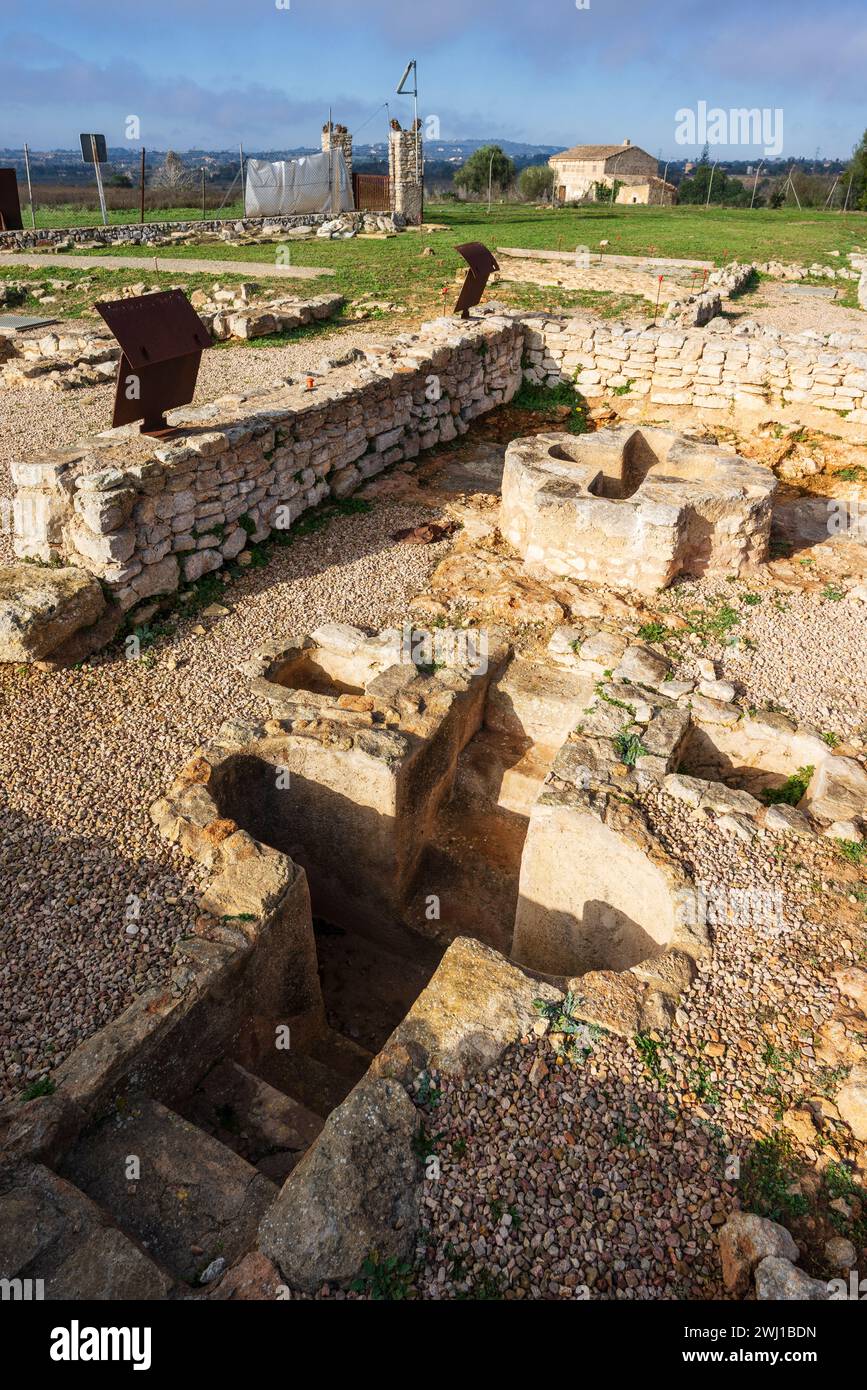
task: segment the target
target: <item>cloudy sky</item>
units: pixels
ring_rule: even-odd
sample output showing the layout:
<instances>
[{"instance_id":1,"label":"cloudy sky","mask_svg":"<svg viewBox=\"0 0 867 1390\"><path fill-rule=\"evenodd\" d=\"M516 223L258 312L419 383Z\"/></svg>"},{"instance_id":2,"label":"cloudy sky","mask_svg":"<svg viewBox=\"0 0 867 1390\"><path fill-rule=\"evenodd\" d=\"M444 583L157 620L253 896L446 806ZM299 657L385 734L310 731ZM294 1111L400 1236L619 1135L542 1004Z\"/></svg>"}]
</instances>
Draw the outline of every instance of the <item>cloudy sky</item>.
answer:
<instances>
[{"instance_id":1,"label":"cloudy sky","mask_svg":"<svg viewBox=\"0 0 867 1390\"><path fill-rule=\"evenodd\" d=\"M0 146L74 147L79 130L104 131L110 145L123 145L127 116L139 116L142 142L151 148L226 148L242 140L247 149L314 145L329 108L364 141L385 138L384 101L405 123L411 108L394 91L408 58L418 58L421 115L439 117L442 138L504 138L556 145L629 139L664 158L694 153L675 140L679 109L781 108L783 115L783 155L846 156L866 126L867 8L863 0L655 0L556 0L146 0L2 0L0 11ZM758 149L720 147L719 153L749 159Z\"/></svg>"}]
</instances>

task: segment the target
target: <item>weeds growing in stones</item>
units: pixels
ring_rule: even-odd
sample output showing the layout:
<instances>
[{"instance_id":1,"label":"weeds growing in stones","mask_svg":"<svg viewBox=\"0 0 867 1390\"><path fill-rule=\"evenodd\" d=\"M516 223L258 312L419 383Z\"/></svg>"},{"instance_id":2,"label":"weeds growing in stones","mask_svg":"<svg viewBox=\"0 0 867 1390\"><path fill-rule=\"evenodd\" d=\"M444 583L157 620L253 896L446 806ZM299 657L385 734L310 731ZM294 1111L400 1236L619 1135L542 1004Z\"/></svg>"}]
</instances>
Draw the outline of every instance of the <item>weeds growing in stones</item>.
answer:
<instances>
[{"instance_id":1,"label":"weeds growing in stones","mask_svg":"<svg viewBox=\"0 0 867 1390\"><path fill-rule=\"evenodd\" d=\"M643 744L639 735L623 730L612 739L613 745L622 763L629 767L634 767L639 758L648 755L648 750Z\"/></svg>"},{"instance_id":2,"label":"weeds growing in stones","mask_svg":"<svg viewBox=\"0 0 867 1390\"><path fill-rule=\"evenodd\" d=\"M805 1215L810 1208L806 1195L794 1190L798 1174L798 1164L789 1136L778 1129L772 1134L756 1142L746 1159L743 1170L743 1203L746 1210L779 1222Z\"/></svg>"},{"instance_id":3,"label":"weeds growing in stones","mask_svg":"<svg viewBox=\"0 0 867 1390\"><path fill-rule=\"evenodd\" d=\"M412 1291L413 1268L410 1263L395 1256L381 1259L377 1251L373 1251L364 1260L359 1277L351 1283L350 1287L353 1292L365 1294L374 1301L403 1301L409 1298Z\"/></svg>"},{"instance_id":4,"label":"weeds growing in stones","mask_svg":"<svg viewBox=\"0 0 867 1390\"><path fill-rule=\"evenodd\" d=\"M783 804L797 806L806 792L815 770L814 765L807 765L800 768L778 787L765 788L760 791L761 798L766 805Z\"/></svg>"}]
</instances>

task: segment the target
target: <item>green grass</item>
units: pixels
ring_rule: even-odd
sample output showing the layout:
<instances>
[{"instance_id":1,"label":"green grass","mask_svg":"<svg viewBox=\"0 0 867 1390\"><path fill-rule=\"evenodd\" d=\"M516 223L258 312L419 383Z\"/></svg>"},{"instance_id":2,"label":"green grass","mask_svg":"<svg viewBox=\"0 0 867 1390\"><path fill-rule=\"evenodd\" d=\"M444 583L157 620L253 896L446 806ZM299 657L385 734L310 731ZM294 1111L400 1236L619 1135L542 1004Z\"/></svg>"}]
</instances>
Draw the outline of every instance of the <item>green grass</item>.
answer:
<instances>
[{"instance_id":1,"label":"green grass","mask_svg":"<svg viewBox=\"0 0 867 1390\"><path fill-rule=\"evenodd\" d=\"M586 414L586 402L579 392L567 383L562 383L555 387L548 387L524 381L512 400L511 406L539 414L549 414L569 432L579 434L586 432L587 427ZM564 408L569 410L570 414L561 420Z\"/></svg>"},{"instance_id":2,"label":"green grass","mask_svg":"<svg viewBox=\"0 0 867 1390\"><path fill-rule=\"evenodd\" d=\"M397 301L413 316L429 315L451 307L457 294L456 272L467 267L453 248L463 242L480 240L492 247L502 246L572 250L582 244L595 251L603 238L612 252L633 255L654 254L713 261L765 259L805 262L828 259L834 249L844 255L867 236L867 219L861 214L759 210L590 206L572 209L540 209L525 205L502 205L488 213L485 204L428 204L425 216L445 229L431 233L408 232L391 239L291 242L291 264L333 269L327 286L343 293L350 303L365 295ZM276 252L266 245L238 246L210 243L157 249L156 255L251 262L250 278L255 279L255 263L272 261ZM572 292L503 283L490 288L488 295L533 307L568 301ZM591 299L588 292L577 292L574 303L619 314L631 296L603 295ZM154 248L132 247L122 249L128 257L153 260ZM57 207L50 212L54 226L70 220ZM134 214L117 214L116 221L136 221ZM184 209L173 209L171 220L183 220ZM323 289L317 282L304 282L304 289ZM79 224L92 222L92 214L75 218ZM431 247L435 255L421 257L422 247ZM144 272L149 282L156 282L154 271ZM637 301L627 308L647 312ZM118 254L119 247L108 247L104 254ZM240 209L233 206L230 216L238 216ZM100 251L85 251L80 254L101 255ZM166 281L178 281L176 271ZM161 220L157 212L147 220Z\"/></svg>"},{"instance_id":3,"label":"green grass","mask_svg":"<svg viewBox=\"0 0 867 1390\"><path fill-rule=\"evenodd\" d=\"M426 220L447 225L450 231L424 238L432 246L479 239L490 245L573 251L578 245L597 251L601 239L609 241L608 253L667 256L711 260L720 266L728 259L827 262L834 249L845 255L867 235L867 217L863 214L789 209L741 209L591 205L578 208L538 208L532 205L506 204L493 207L489 215L486 204L447 203L426 204ZM96 225L93 211L57 207L38 211L37 225ZM200 220L201 207L147 211L148 221ZM322 243L314 249L340 263L354 243ZM135 210L109 214L111 223L136 223L139 219ZM224 248L222 254L231 258L242 252L261 257L262 247ZM235 201L219 215L236 218L242 215L241 203ZM389 248L389 242L369 242L368 247ZM300 265L306 247L298 247ZM208 210L209 220L218 214Z\"/></svg>"},{"instance_id":4,"label":"green grass","mask_svg":"<svg viewBox=\"0 0 867 1390\"><path fill-rule=\"evenodd\" d=\"M36 228L97 227L102 225L99 207L60 203L42 207L38 206L39 190L36 186ZM197 206L147 209L144 217L147 223L168 221L201 221L201 203ZM138 208L108 211L109 225L132 225L141 222ZM240 198L220 210L208 208L206 220L231 217L236 218L243 217L243 204ZM30 227L30 215L28 207L23 210L22 219L27 231Z\"/></svg>"},{"instance_id":5,"label":"green grass","mask_svg":"<svg viewBox=\"0 0 867 1390\"><path fill-rule=\"evenodd\" d=\"M858 867L867 861L867 843L849 840L837 839L835 843L838 853L848 862Z\"/></svg>"}]
</instances>

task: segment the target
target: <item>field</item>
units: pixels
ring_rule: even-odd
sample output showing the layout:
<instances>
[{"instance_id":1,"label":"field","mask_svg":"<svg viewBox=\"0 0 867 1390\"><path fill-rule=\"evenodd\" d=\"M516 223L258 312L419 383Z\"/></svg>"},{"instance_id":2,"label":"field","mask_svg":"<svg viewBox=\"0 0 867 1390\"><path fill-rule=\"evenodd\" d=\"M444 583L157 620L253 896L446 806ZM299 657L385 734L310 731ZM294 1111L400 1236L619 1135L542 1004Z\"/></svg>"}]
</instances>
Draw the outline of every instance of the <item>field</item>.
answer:
<instances>
[{"instance_id":1,"label":"field","mask_svg":"<svg viewBox=\"0 0 867 1390\"><path fill-rule=\"evenodd\" d=\"M311 240L290 245L291 263L333 270L333 276L304 283L312 294L327 289L340 290L350 304L366 297L383 301L383 308L371 312L393 319L428 317L453 302L456 275L466 267L453 248L464 241L483 240L487 245L570 250L582 245L596 252L601 241L608 241L608 251L632 255L650 254L710 260L719 265L734 259L763 261L767 259L840 264L849 251L867 243L867 215L779 210L625 207L538 208L527 205L499 205L489 214L484 204L428 204L425 217L438 229L420 234L414 231L386 240L359 238L343 241ZM630 295L542 290L534 286L500 284L496 297L529 308L547 305L591 309L608 316L647 313L645 302ZM233 246L209 241L206 246L186 245L171 248L172 257L243 260L255 264L275 254L268 245ZM177 281L177 273L158 275L143 268L148 284L165 286ZM96 276L102 292L124 282L124 272ZM153 263L154 249L130 246L124 253ZM210 282L210 276L190 276L189 289ZM186 210L171 209L171 220L179 220ZM64 303L61 312L68 315L78 306ZM37 270L26 276L10 267L18 278L39 277Z\"/></svg>"}]
</instances>

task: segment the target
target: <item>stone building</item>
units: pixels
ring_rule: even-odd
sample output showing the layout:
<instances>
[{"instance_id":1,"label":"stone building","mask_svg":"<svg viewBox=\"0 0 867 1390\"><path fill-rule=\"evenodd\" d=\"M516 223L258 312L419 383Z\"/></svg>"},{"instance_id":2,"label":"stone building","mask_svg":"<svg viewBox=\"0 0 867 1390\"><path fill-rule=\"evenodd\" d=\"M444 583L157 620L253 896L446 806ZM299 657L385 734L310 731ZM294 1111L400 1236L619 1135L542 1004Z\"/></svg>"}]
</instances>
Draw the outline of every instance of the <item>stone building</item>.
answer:
<instances>
[{"instance_id":1,"label":"stone building","mask_svg":"<svg viewBox=\"0 0 867 1390\"><path fill-rule=\"evenodd\" d=\"M675 187L658 177L658 160L626 139L621 145L577 145L549 158L548 162L555 174L555 191L558 201L565 203L593 197L598 184L610 189L619 184L615 200L620 203L671 204L677 200Z\"/></svg>"}]
</instances>

